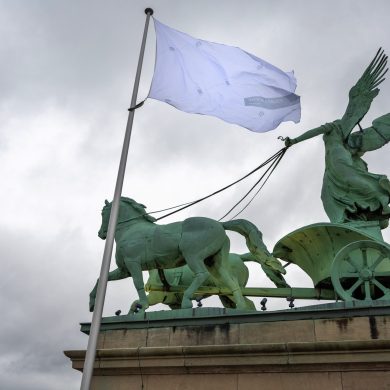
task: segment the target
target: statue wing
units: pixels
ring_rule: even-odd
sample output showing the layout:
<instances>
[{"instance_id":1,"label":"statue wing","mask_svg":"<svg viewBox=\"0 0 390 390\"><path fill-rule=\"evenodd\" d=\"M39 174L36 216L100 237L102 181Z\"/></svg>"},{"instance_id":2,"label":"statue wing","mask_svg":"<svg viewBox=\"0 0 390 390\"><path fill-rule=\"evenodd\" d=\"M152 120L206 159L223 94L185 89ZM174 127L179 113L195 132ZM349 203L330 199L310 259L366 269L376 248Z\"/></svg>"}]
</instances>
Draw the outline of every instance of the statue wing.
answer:
<instances>
[{"instance_id":1,"label":"statue wing","mask_svg":"<svg viewBox=\"0 0 390 390\"><path fill-rule=\"evenodd\" d=\"M345 113L341 120L341 124L346 138L352 130L361 120L368 111L373 100L379 92L378 86L385 80L385 75L388 71L387 62L388 57L384 54L384 50L380 48L371 62L361 77L351 89L349 93L349 102Z\"/></svg>"},{"instance_id":2,"label":"statue wing","mask_svg":"<svg viewBox=\"0 0 390 390\"><path fill-rule=\"evenodd\" d=\"M374 120L371 127L362 130L357 132L351 133L348 139L348 144L353 147L364 153L370 151L376 150L380 148L386 144L390 141L390 113L378 118Z\"/></svg>"}]
</instances>

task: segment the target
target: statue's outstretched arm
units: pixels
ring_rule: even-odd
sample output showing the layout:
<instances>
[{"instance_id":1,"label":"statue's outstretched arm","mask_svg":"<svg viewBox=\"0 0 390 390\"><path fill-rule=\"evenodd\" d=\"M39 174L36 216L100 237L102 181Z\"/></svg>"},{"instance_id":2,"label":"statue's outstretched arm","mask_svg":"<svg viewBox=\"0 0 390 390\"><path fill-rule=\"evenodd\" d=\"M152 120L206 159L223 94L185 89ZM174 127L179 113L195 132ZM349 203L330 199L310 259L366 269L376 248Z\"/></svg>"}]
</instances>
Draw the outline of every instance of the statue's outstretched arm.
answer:
<instances>
[{"instance_id":1,"label":"statue's outstretched arm","mask_svg":"<svg viewBox=\"0 0 390 390\"><path fill-rule=\"evenodd\" d=\"M351 89L349 93L349 102L346 111L341 120L341 125L345 138L349 135L352 130L361 120L368 111L373 100L377 96L379 92L378 86L385 80L384 76L388 70L387 65L387 57L382 49L380 48L371 62L361 77Z\"/></svg>"},{"instance_id":2,"label":"statue's outstretched arm","mask_svg":"<svg viewBox=\"0 0 390 390\"><path fill-rule=\"evenodd\" d=\"M327 133L332 130L331 124L327 124L322 126L321 126L307 131L301 135L296 138L292 139L291 139L287 137L285 140L285 146L289 147L290 146L297 143L301 142L314 137L320 135Z\"/></svg>"}]
</instances>

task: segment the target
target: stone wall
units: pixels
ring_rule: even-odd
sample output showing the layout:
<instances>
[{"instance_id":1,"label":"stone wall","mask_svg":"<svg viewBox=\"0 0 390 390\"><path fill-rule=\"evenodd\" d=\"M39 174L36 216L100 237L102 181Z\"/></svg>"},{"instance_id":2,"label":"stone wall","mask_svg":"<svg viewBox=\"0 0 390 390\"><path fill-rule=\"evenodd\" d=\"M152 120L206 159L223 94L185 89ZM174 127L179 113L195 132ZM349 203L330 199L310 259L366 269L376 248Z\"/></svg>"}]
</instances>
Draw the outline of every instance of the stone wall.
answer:
<instances>
[{"instance_id":1,"label":"stone wall","mask_svg":"<svg viewBox=\"0 0 390 390\"><path fill-rule=\"evenodd\" d=\"M243 320L232 323L213 325L168 326L148 327L148 322L143 329L122 329L102 331L100 335L92 389L194 390L299 389L331 390L390 389L390 316L369 316L326 319L309 319L290 321L255 322L247 323ZM82 370L85 351L67 351L75 369Z\"/></svg>"}]
</instances>

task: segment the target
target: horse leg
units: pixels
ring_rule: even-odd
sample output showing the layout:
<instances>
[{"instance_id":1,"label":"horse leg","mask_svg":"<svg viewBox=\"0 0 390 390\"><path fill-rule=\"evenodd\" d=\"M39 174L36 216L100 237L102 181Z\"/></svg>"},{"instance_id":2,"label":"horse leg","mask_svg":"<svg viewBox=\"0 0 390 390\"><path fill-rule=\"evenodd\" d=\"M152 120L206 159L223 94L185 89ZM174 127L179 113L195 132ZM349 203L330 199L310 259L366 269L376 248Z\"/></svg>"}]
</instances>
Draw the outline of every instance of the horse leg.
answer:
<instances>
[{"instance_id":1,"label":"horse leg","mask_svg":"<svg viewBox=\"0 0 390 390\"><path fill-rule=\"evenodd\" d=\"M122 268L118 268L108 273L108 281L121 280L126 278L130 276L129 275L126 270L120 269ZM99 279L97 279L97 280L94 287L90 293L89 297L90 297L89 303L89 307L90 313L94 311L96 295L99 281Z\"/></svg>"},{"instance_id":2,"label":"horse leg","mask_svg":"<svg viewBox=\"0 0 390 390\"><path fill-rule=\"evenodd\" d=\"M136 259L128 260L125 259L125 264L133 279L133 282L138 294L139 299L137 304L141 307L138 313L143 313L149 306L148 297L146 296L144 283L143 278L141 265L141 261ZM132 313L132 309L130 308L129 314Z\"/></svg>"},{"instance_id":3,"label":"horse leg","mask_svg":"<svg viewBox=\"0 0 390 390\"><path fill-rule=\"evenodd\" d=\"M181 305L181 309L192 308L192 299L193 295L202 284L208 279L210 275L204 263L204 259L194 256L185 257L186 262L188 266L194 274L194 278L188 288L184 291Z\"/></svg>"},{"instance_id":4,"label":"horse leg","mask_svg":"<svg viewBox=\"0 0 390 390\"><path fill-rule=\"evenodd\" d=\"M248 308L244 297L242 294L241 289L235 278L232 278L230 274L222 267L217 270L218 275L219 273L219 278L222 282L225 285L230 289L231 289L234 300L236 304L236 308L238 309L245 310Z\"/></svg>"},{"instance_id":5,"label":"horse leg","mask_svg":"<svg viewBox=\"0 0 390 390\"><path fill-rule=\"evenodd\" d=\"M158 291L152 291L147 295L148 307L158 304L163 303L164 303L164 298L165 300L166 293ZM131 304L130 311L134 313L138 312L139 306L142 306L139 300L136 300Z\"/></svg>"},{"instance_id":6,"label":"horse leg","mask_svg":"<svg viewBox=\"0 0 390 390\"><path fill-rule=\"evenodd\" d=\"M224 295L220 295L219 298L224 307L227 308L233 309L236 308L236 305L232 297Z\"/></svg>"},{"instance_id":7,"label":"horse leg","mask_svg":"<svg viewBox=\"0 0 390 390\"><path fill-rule=\"evenodd\" d=\"M214 264L210 267L210 271L216 280L217 280L222 284L227 286L232 292L233 297L236 305L236 308L244 310L248 308L247 303L241 291L237 278L232 277L228 270L230 270L228 259L230 243L226 240L219 252L214 256Z\"/></svg>"}]
</instances>

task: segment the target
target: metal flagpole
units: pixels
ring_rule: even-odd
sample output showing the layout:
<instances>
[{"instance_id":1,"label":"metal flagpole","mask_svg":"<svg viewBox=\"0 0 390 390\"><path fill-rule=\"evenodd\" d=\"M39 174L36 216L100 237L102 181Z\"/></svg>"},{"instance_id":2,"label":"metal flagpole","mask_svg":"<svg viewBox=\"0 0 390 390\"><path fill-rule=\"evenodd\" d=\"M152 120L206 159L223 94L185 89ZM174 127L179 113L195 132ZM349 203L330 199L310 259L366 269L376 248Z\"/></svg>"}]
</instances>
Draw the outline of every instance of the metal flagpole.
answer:
<instances>
[{"instance_id":1,"label":"metal flagpole","mask_svg":"<svg viewBox=\"0 0 390 390\"><path fill-rule=\"evenodd\" d=\"M89 337L80 390L89 390L92 377L96 352L97 340L100 329L109 271L119 208L119 204L122 190L125 171L130 140L134 116L134 110L129 110L128 118L121 156L111 211L101 269L97 291L94 311L91 324ZM136 74L131 102L131 109L135 106L136 102L143 60L147 34L150 17L154 12L151 8L145 9L146 19Z\"/></svg>"}]
</instances>

